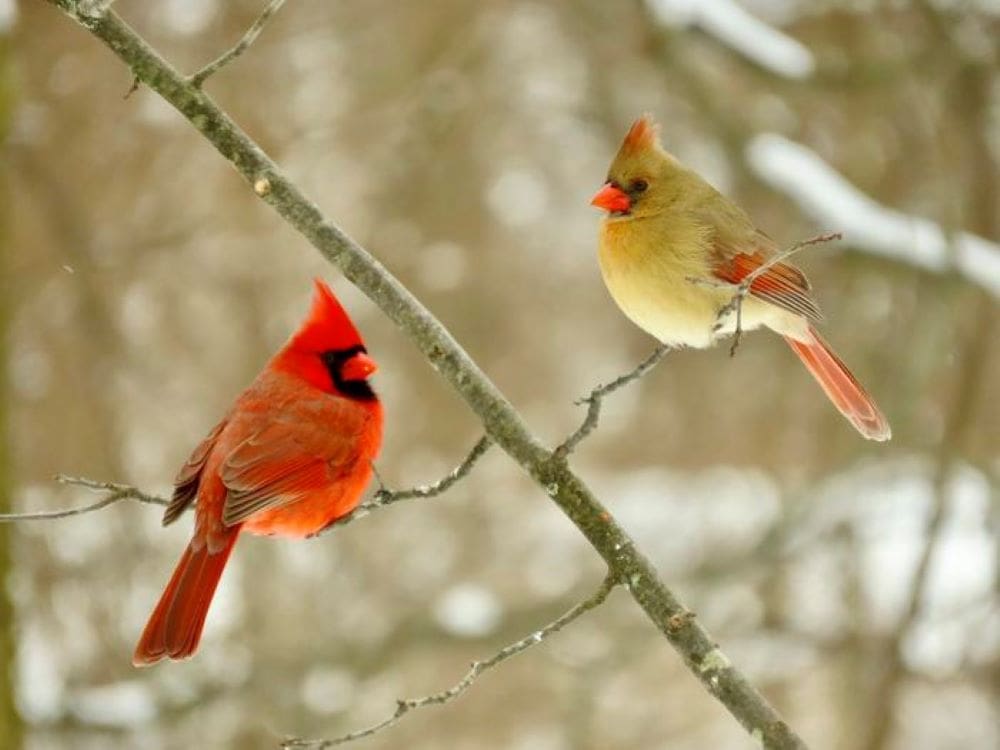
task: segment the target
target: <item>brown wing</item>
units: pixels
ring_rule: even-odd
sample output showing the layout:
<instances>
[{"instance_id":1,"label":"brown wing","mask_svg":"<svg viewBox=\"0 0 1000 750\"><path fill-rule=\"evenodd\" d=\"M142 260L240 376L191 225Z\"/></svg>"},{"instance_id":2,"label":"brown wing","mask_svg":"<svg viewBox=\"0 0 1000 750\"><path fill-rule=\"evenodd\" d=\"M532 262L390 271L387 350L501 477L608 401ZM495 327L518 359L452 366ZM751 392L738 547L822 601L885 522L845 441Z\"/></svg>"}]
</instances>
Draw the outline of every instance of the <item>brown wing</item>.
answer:
<instances>
[{"instance_id":1,"label":"brown wing","mask_svg":"<svg viewBox=\"0 0 1000 750\"><path fill-rule=\"evenodd\" d=\"M809 293L810 285L803 273L793 266L783 263L775 263L750 283L750 295L817 322L822 321L822 314ZM737 285L767 261L762 252L738 253L718 263L713 270L718 278Z\"/></svg>"},{"instance_id":2,"label":"brown wing","mask_svg":"<svg viewBox=\"0 0 1000 750\"><path fill-rule=\"evenodd\" d=\"M209 455L223 429L228 422L228 417L220 421L198 445L179 471L174 481L174 490L171 500L166 509L162 521L162 525L168 525L179 517L196 497L202 471Z\"/></svg>"},{"instance_id":3,"label":"brown wing","mask_svg":"<svg viewBox=\"0 0 1000 750\"><path fill-rule=\"evenodd\" d=\"M709 230L715 253L714 272L717 278L737 285L748 275L775 256L779 250L773 240L755 227L751 219L741 208L713 189L707 193L696 211L700 219ZM822 314L810 294L810 284L802 272L787 263L778 263L768 269L753 281L749 289L752 296L817 322L822 321Z\"/></svg>"},{"instance_id":4,"label":"brown wing","mask_svg":"<svg viewBox=\"0 0 1000 750\"><path fill-rule=\"evenodd\" d=\"M236 447L224 461L220 472L222 480L228 490L222 521L228 526L243 522L255 513L288 505L314 492L328 487L352 468L358 458L358 439L368 417L363 408L347 399L325 398L319 403L301 402L278 418L269 421Z\"/></svg>"}]
</instances>

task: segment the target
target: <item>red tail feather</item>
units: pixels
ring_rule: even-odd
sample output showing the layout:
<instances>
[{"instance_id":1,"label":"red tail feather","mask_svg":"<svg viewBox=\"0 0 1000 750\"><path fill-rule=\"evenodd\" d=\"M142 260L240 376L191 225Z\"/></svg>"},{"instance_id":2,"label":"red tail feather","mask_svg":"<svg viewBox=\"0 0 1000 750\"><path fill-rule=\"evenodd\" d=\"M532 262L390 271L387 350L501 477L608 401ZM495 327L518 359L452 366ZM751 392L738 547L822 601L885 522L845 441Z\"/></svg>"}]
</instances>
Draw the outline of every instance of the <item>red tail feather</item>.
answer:
<instances>
[{"instance_id":1,"label":"red tail feather","mask_svg":"<svg viewBox=\"0 0 1000 750\"><path fill-rule=\"evenodd\" d=\"M870 440L885 441L891 437L891 428L871 396L865 390L849 370L814 329L810 327L811 341L803 342L787 337L785 339L823 389L832 402L862 435Z\"/></svg>"},{"instance_id":2,"label":"red tail feather","mask_svg":"<svg viewBox=\"0 0 1000 750\"><path fill-rule=\"evenodd\" d=\"M198 646L208 609L229 556L238 536L239 528L229 529L222 548L213 553L209 551L209 544L203 542L197 550L188 545L143 632L133 656L133 666L148 666L163 658L180 659L190 657Z\"/></svg>"}]
</instances>

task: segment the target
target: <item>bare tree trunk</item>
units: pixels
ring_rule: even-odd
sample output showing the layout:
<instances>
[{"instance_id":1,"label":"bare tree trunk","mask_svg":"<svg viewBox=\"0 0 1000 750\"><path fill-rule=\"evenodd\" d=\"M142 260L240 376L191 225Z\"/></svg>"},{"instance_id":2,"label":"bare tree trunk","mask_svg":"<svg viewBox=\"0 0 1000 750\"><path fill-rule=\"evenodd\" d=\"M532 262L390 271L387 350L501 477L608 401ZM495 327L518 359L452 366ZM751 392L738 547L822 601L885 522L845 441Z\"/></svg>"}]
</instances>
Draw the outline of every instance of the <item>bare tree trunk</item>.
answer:
<instances>
[{"instance_id":1,"label":"bare tree trunk","mask_svg":"<svg viewBox=\"0 0 1000 750\"><path fill-rule=\"evenodd\" d=\"M0 524L0 735L3 739L5 748L12 750L22 747L23 723L17 708L14 695L15 611L6 583L12 568L11 550L14 527ZM8 214L0 208L0 302L0 513L11 509L13 481L9 456L8 430L7 341L12 280L6 269L8 233ZM0 35L0 143L5 142L12 111L14 91L10 81L9 41L5 35ZM0 206L7 206L7 172L5 163L0 160Z\"/></svg>"}]
</instances>

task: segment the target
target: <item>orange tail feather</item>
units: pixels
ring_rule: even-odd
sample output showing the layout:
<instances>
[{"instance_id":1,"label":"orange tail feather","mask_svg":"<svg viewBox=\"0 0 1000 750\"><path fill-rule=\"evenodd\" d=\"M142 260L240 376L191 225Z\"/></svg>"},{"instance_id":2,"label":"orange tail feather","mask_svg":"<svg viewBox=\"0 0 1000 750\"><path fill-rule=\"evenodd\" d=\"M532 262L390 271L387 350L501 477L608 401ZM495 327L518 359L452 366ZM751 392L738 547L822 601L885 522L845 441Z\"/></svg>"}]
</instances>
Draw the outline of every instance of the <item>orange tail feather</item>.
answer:
<instances>
[{"instance_id":1,"label":"orange tail feather","mask_svg":"<svg viewBox=\"0 0 1000 750\"><path fill-rule=\"evenodd\" d=\"M846 366L812 327L810 327L811 341L803 342L787 337L785 339L837 408L865 438L878 441L888 440L891 436L891 428L873 399L861 385Z\"/></svg>"},{"instance_id":2,"label":"orange tail feather","mask_svg":"<svg viewBox=\"0 0 1000 750\"><path fill-rule=\"evenodd\" d=\"M148 622L140 638L133 656L133 665L138 667L151 665L163 658L182 659L190 657L197 648L207 613L224 568L238 536L238 527L229 531L221 549L210 553L208 543L202 543L198 549L193 548L194 541L188 545Z\"/></svg>"}]
</instances>

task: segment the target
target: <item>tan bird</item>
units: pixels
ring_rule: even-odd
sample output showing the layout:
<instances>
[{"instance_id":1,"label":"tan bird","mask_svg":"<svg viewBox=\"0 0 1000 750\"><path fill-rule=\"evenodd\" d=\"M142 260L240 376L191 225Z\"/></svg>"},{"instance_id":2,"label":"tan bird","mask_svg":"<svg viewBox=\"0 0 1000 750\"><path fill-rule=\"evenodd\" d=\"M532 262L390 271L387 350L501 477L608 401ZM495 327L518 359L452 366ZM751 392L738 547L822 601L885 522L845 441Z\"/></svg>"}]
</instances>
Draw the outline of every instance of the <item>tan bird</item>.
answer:
<instances>
[{"instance_id":1,"label":"tan bird","mask_svg":"<svg viewBox=\"0 0 1000 750\"><path fill-rule=\"evenodd\" d=\"M731 311L718 320L720 313L733 298L734 290L719 282L737 284L780 252L774 241L757 229L744 211L662 148L654 121L647 115L633 123L610 167L606 183L591 202L608 212L599 229L599 263L609 292L625 314L642 329L666 344L705 348L736 331L736 315ZM883 442L891 437L891 428L873 399L813 327L822 317L810 294L810 284L800 270L785 262L774 263L753 280L742 304L741 331L766 327L784 338L841 413L866 438Z\"/></svg>"}]
</instances>

